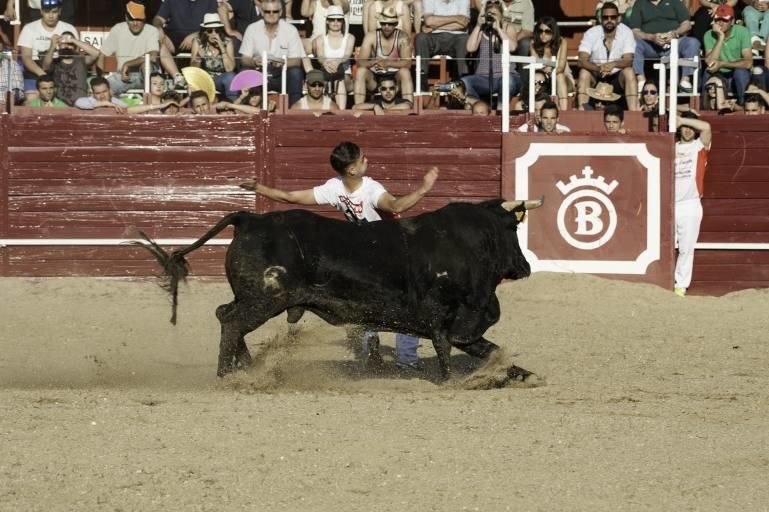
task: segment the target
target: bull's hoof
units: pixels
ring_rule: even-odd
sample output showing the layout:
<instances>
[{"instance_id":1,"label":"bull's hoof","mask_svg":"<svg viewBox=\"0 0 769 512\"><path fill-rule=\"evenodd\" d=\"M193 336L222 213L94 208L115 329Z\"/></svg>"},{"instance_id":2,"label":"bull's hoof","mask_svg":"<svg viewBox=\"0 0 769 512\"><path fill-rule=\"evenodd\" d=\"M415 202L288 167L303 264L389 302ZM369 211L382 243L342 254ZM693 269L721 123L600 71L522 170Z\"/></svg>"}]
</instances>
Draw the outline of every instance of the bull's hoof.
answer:
<instances>
[{"instance_id":1,"label":"bull's hoof","mask_svg":"<svg viewBox=\"0 0 769 512\"><path fill-rule=\"evenodd\" d=\"M530 376L535 375L529 371L519 367L513 365L507 369L507 375L511 380L525 382Z\"/></svg>"}]
</instances>

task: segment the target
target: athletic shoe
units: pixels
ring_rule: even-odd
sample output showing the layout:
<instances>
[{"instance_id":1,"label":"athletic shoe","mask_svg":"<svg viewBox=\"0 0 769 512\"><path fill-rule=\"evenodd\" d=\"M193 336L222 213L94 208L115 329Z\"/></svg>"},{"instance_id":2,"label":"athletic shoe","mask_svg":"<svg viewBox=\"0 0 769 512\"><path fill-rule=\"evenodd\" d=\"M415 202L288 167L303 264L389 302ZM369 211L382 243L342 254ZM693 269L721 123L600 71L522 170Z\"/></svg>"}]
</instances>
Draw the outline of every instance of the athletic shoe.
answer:
<instances>
[{"instance_id":1,"label":"athletic shoe","mask_svg":"<svg viewBox=\"0 0 769 512\"><path fill-rule=\"evenodd\" d=\"M675 287L674 290L675 295L676 295L680 297L685 297L686 295L686 289L684 288Z\"/></svg>"},{"instance_id":2,"label":"athletic shoe","mask_svg":"<svg viewBox=\"0 0 769 512\"><path fill-rule=\"evenodd\" d=\"M398 369L408 371L413 371L420 372L424 371L424 364L421 360L417 360L412 362L396 361L395 364Z\"/></svg>"},{"instance_id":3,"label":"athletic shoe","mask_svg":"<svg viewBox=\"0 0 769 512\"><path fill-rule=\"evenodd\" d=\"M691 82L680 81L678 88L679 93L687 94L691 94L693 91L693 87L691 83Z\"/></svg>"}]
</instances>

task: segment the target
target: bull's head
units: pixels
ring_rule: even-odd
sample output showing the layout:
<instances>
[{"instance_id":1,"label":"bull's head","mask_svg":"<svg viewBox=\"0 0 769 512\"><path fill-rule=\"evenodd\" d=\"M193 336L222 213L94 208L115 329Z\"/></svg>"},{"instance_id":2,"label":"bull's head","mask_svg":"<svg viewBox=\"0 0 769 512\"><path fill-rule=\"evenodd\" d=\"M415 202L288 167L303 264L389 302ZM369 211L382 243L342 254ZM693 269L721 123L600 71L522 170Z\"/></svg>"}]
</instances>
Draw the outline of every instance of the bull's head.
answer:
<instances>
[{"instance_id":1,"label":"bull's head","mask_svg":"<svg viewBox=\"0 0 769 512\"><path fill-rule=\"evenodd\" d=\"M486 203L489 206L493 206L497 212L503 213L505 229L512 231L511 237L506 240L509 244L507 251L509 256L508 267L504 273L505 279L518 279L530 276L530 267L520 248L517 235L517 225L525 219L527 211L542 206L544 202L544 197L536 200L495 201Z\"/></svg>"}]
</instances>

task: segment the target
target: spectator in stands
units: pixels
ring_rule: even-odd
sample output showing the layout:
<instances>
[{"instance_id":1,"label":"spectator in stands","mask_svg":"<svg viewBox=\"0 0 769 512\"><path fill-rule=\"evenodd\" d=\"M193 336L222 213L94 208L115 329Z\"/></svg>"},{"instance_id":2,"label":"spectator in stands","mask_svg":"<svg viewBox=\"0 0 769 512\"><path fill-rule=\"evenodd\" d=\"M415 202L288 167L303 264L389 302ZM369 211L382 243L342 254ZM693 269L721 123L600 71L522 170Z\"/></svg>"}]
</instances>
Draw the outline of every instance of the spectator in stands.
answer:
<instances>
[{"instance_id":1,"label":"spectator in stands","mask_svg":"<svg viewBox=\"0 0 769 512\"><path fill-rule=\"evenodd\" d=\"M705 34L710 28L717 9L720 5L725 4L734 8L739 2L739 0L699 0L700 6L692 18L693 26L690 35L695 38L704 46L704 38Z\"/></svg>"},{"instance_id":2,"label":"spectator in stands","mask_svg":"<svg viewBox=\"0 0 769 512\"><path fill-rule=\"evenodd\" d=\"M241 104L259 108L261 108L263 103L262 100L262 87L245 88L241 91L240 96L233 102L236 104ZM268 102L268 112L274 112L278 106L274 101L270 100Z\"/></svg>"},{"instance_id":3,"label":"spectator in stands","mask_svg":"<svg viewBox=\"0 0 769 512\"><path fill-rule=\"evenodd\" d=\"M626 134L627 132L624 127L624 110L619 105L611 104L604 109L603 118L604 126L608 134Z\"/></svg>"},{"instance_id":4,"label":"spectator in stands","mask_svg":"<svg viewBox=\"0 0 769 512\"><path fill-rule=\"evenodd\" d=\"M761 90L756 87L755 91L748 90L748 94L746 96L744 106L744 111L745 115L759 115L765 113L766 106L769 101L769 94Z\"/></svg>"},{"instance_id":5,"label":"spectator in stands","mask_svg":"<svg viewBox=\"0 0 769 512\"><path fill-rule=\"evenodd\" d=\"M154 70L158 69L160 33L156 27L146 24L145 5L135 1L130 1L125 5L124 21L113 26L101 47L100 68L103 68L103 56L115 55L117 62L117 72L112 74L108 77L113 93L118 95L130 89L144 89L144 67L145 55L149 54Z\"/></svg>"},{"instance_id":6,"label":"spectator in stands","mask_svg":"<svg viewBox=\"0 0 769 512\"><path fill-rule=\"evenodd\" d=\"M725 91L732 91L736 97L736 103L740 106L744 104L745 92L750 81L753 64L750 34L746 28L734 24L734 12L731 6L724 4L717 8L712 27L705 35L705 69L703 73L703 92L712 84L716 84L716 102L720 109L725 99Z\"/></svg>"},{"instance_id":7,"label":"spectator in stands","mask_svg":"<svg viewBox=\"0 0 769 512\"><path fill-rule=\"evenodd\" d=\"M100 56L100 51L88 43L79 40L72 32L65 32L61 36L53 35L51 41L51 46L45 55L41 63L41 67L52 76L55 82L58 96L70 106L74 106L75 100L88 94L87 86L88 74L88 69ZM58 57L54 58L57 53Z\"/></svg>"},{"instance_id":8,"label":"spectator in stands","mask_svg":"<svg viewBox=\"0 0 769 512\"><path fill-rule=\"evenodd\" d=\"M620 95L614 92L613 88L610 84L603 82L599 82L595 88L588 88L587 91L589 99L588 103L582 106L582 110L604 110L609 104L615 104L621 97Z\"/></svg>"},{"instance_id":9,"label":"spectator in stands","mask_svg":"<svg viewBox=\"0 0 769 512\"><path fill-rule=\"evenodd\" d=\"M312 25L312 31L311 38L313 39L327 32L327 28L328 10L332 7L339 8L332 10L336 13L340 9L342 12L342 19L346 19L346 14L349 13L350 7L348 0L302 0L301 7L301 15L311 21Z\"/></svg>"},{"instance_id":10,"label":"spectator in stands","mask_svg":"<svg viewBox=\"0 0 769 512\"><path fill-rule=\"evenodd\" d=\"M410 71L412 51L408 35L397 28L398 20L395 8L387 7L383 11L379 19L380 28L367 34L362 41L357 62L354 87L355 93L354 103L357 104L365 102L367 93L375 90L378 84L378 79L385 75L395 75L404 98L413 102L413 84Z\"/></svg>"},{"instance_id":11,"label":"spectator in stands","mask_svg":"<svg viewBox=\"0 0 769 512\"><path fill-rule=\"evenodd\" d=\"M347 24L341 6L332 5L327 8L326 32L313 39L312 46L314 55L320 64L327 83L331 85L331 90L340 109L345 110L347 103L347 93L349 89L347 85L349 62L354 50L355 42L355 36L347 32ZM351 86L353 81L349 80Z\"/></svg>"},{"instance_id":12,"label":"spectator in stands","mask_svg":"<svg viewBox=\"0 0 769 512\"><path fill-rule=\"evenodd\" d=\"M619 13L621 15L620 22L626 23L628 19L632 13L632 9L635 2L635 0L615 0L610 3L614 3L618 7ZM600 20L602 7L606 2L603 0L599 0L596 7L596 12L595 14L596 18ZM729 0L732 1L737 1L735 0Z\"/></svg>"},{"instance_id":13,"label":"spectator in stands","mask_svg":"<svg viewBox=\"0 0 769 512\"><path fill-rule=\"evenodd\" d=\"M694 112L689 111L676 114L678 130L676 147L675 170L675 232L678 243L678 256L674 273L674 292L680 296L684 297L691 281L695 246L699 233L703 213L700 199L703 194L703 183L707 162L707 158L711 145L711 129L710 124L699 119Z\"/></svg>"},{"instance_id":14,"label":"spectator in stands","mask_svg":"<svg viewBox=\"0 0 769 512\"><path fill-rule=\"evenodd\" d=\"M550 134L558 134L571 132L569 128L563 125L559 124L559 110L557 104L550 100L547 100L543 102L538 115L535 114L535 119L517 128L519 132L540 132Z\"/></svg>"},{"instance_id":15,"label":"spectator in stands","mask_svg":"<svg viewBox=\"0 0 769 512\"><path fill-rule=\"evenodd\" d=\"M191 65L205 70L211 77L219 94L225 96L233 101L238 97L238 93L230 90L230 85L235 75L234 71L236 66L233 41L225 35L224 26L217 13L210 13L205 15L199 34L193 41L191 53Z\"/></svg>"},{"instance_id":16,"label":"spectator in stands","mask_svg":"<svg viewBox=\"0 0 769 512\"><path fill-rule=\"evenodd\" d=\"M212 107L208 94L204 91L199 90L197 91L192 91L189 96L189 103L192 113L196 115L210 114L214 114L217 112Z\"/></svg>"},{"instance_id":17,"label":"spectator in stands","mask_svg":"<svg viewBox=\"0 0 769 512\"><path fill-rule=\"evenodd\" d=\"M659 101L660 101L658 88L656 84L652 82L646 82L641 91L641 104L640 111L645 112L658 111L659 107Z\"/></svg>"},{"instance_id":18,"label":"spectator in stands","mask_svg":"<svg viewBox=\"0 0 769 512\"><path fill-rule=\"evenodd\" d=\"M470 0L454 0L450 2L439 0L423 0L423 17L422 32L418 33L415 38L416 55L421 60L421 75L419 79L423 91L429 90L427 85L429 59L435 55L448 55L456 59L457 71L460 77L468 73L466 44L468 36L467 30L470 19Z\"/></svg>"},{"instance_id":19,"label":"spectator in stands","mask_svg":"<svg viewBox=\"0 0 769 512\"><path fill-rule=\"evenodd\" d=\"M259 69L268 79L268 87L272 90L281 90L282 70L285 57L287 61L287 90L290 106L302 96L302 84L304 72L303 65L303 60L306 56L299 33L295 27L284 20L280 19L281 3L276 0L267 0L262 3L264 19L249 26L244 35L240 51L243 67ZM269 61L267 70L262 70L262 52L267 52ZM309 65L305 68L309 71Z\"/></svg>"},{"instance_id":20,"label":"spectator in stands","mask_svg":"<svg viewBox=\"0 0 769 512\"><path fill-rule=\"evenodd\" d=\"M556 80L556 92L560 109L564 110L568 108L568 94L574 91L574 78L567 61L567 41L561 37L559 28L555 19L551 17L543 17L538 20L535 25L533 41L531 45L531 56L546 59L556 58L555 66L544 66L543 71L548 81Z\"/></svg>"},{"instance_id":21,"label":"spectator in stands","mask_svg":"<svg viewBox=\"0 0 769 512\"><path fill-rule=\"evenodd\" d=\"M47 107L66 108L70 106L68 105L56 96L56 86L53 79L50 75L43 75L37 78L37 87L38 97L27 102L25 106L34 107Z\"/></svg>"},{"instance_id":22,"label":"spectator in stands","mask_svg":"<svg viewBox=\"0 0 769 512\"><path fill-rule=\"evenodd\" d=\"M338 111L339 107L329 96L325 94L326 88L326 80L322 71L313 69L306 74L307 94L301 98L290 107L293 110Z\"/></svg>"},{"instance_id":23,"label":"spectator in stands","mask_svg":"<svg viewBox=\"0 0 769 512\"><path fill-rule=\"evenodd\" d=\"M59 19L70 24L75 24L75 14L79 0L61 0L61 10ZM24 23L29 23L41 19L44 9L41 0L27 0L28 10L28 16ZM14 0L7 0L4 15L7 21L18 20L14 5Z\"/></svg>"},{"instance_id":24,"label":"spectator in stands","mask_svg":"<svg viewBox=\"0 0 769 512\"><path fill-rule=\"evenodd\" d=\"M78 98L75 102L75 107L84 110L93 110L99 108L109 108L114 109L116 113L125 114L128 110L128 105L120 100L112 96L112 94L109 81L103 77L97 77L92 79L90 83L91 87L92 95Z\"/></svg>"},{"instance_id":25,"label":"spectator in stands","mask_svg":"<svg viewBox=\"0 0 769 512\"><path fill-rule=\"evenodd\" d=\"M545 98L550 99L552 85L542 69L537 69L535 73L534 86L534 98L537 99ZM529 92L529 87L530 85L528 81L523 81L520 99L524 110L528 110Z\"/></svg>"},{"instance_id":26,"label":"spectator in stands","mask_svg":"<svg viewBox=\"0 0 769 512\"><path fill-rule=\"evenodd\" d=\"M41 65L42 59L51 46L51 40L53 35L61 35L65 32L71 32L76 38L78 33L74 26L59 20L61 10L62 0L41 0L40 6L42 18L24 25L19 36L17 44L20 48L22 63L24 67L25 92L29 101L37 95L36 86L36 77L47 74Z\"/></svg>"},{"instance_id":27,"label":"spectator in stands","mask_svg":"<svg viewBox=\"0 0 769 512\"><path fill-rule=\"evenodd\" d=\"M461 80L455 80L445 84L438 83L434 84L431 96L424 108L428 110L435 110L440 109L440 105L442 90L447 87L450 89L445 93L447 100L446 110L471 110L473 104L480 100L467 96L466 84Z\"/></svg>"},{"instance_id":28,"label":"spectator in stands","mask_svg":"<svg viewBox=\"0 0 769 512\"><path fill-rule=\"evenodd\" d=\"M487 116L491 114L491 109L488 103L484 102L486 101L479 100L472 105L472 114L475 115Z\"/></svg>"},{"instance_id":29,"label":"spectator in stands","mask_svg":"<svg viewBox=\"0 0 769 512\"><path fill-rule=\"evenodd\" d=\"M505 21L511 23L516 33L516 37L517 41L515 54L519 56L530 56L530 46L534 35L535 19L535 13L534 6L531 0L500 0L500 5L502 9ZM491 4L495 0L486 0ZM478 10L483 13L483 8Z\"/></svg>"},{"instance_id":30,"label":"spectator in stands","mask_svg":"<svg viewBox=\"0 0 769 512\"><path fill-rule=\"evenodd\" d=\"M190 52L206 13L217 13L218 7L217 0L164 0L154 18L152 23L160 32L160 49L161 65L174 78L178 85L183 85L184 81L173 56L181 52Z\"/></svg>"},{"instance_id":31,"label":"spectator in stands","mask_svg":"<svg viewBox=\"0 0 769 512\"><path fill-rule=\"evenodd\" d=\"M375 114L382 115L387 111L410 110L414 107L411 102L399 96L398 86L394 77L390 76L385 76L380 81L378 89L380 93L380 97L371 100L370 102L357 104L352 108L355 110L373 110Z\"/></svg>"},{"instance_id":32,"label":"spectator in stands","mask_svg":"<svg viewBox=\"0 0 769 512\"><path fill-rule=\"evenodd\" d=\"M9 92L11 92L11 101L15 104L21 104L24 100L24 81L21 69L13 53L12 48L6 46L0 42L0 106L5 106L6 100Z\"/></svg>"},{"instance_id":33,"label":"spectator in stands","mask_svg":"<svg viewBox=\"0 0 769 512\"><path fill-rule=\"evenodd\" d=\"M165 93L166 79L164 75L155 71L150 76L149 99L148 104L159 104L163 103L163 94Z\"/></svg>"},{"instance_id":34,"label":"spectator in stands","mask_svg":"<svg viewBox=\"0 0 769 512\"><path fill-rule=\"evenodd\" d=\"M468 38L466 48L468 53L478 52L478 60L474 74L462 77L468 97L475 99L485 99L492 105L492 95L502 93L502 60L501 45L502 41L509 41L511 54L517 43L515 31L510 23L505 22L503 27L502 12L498 3L487 2L485 9L482 14L482 20L475 27ZM509 93L511 97L519 94L521 89L521 79L519 74L512 69L509 74Z\"/></svg>"},{"instance_id":35,"label":"spectator in stands","mask_svg":"<svg viewBox=\"0 0 769 512\"><path fill-rule=\"evenodd\" d=\"M396 197L387 192L381 184L366 176L368 168L368 160L358 146L350 142L342 142L333 149L330 160L332 167L340 176L330 179L323 184L312 189L289 192L268 187L254 181L242 184L242 187L279 202L306 205L330 205L342 212L349 221L359 224L381 220L380 211L398 214L407 210L419 202L432 188L439 174L438 167L431 167L423 178L422 184L415 191L400 197ZM422 370L423 366L417 357L418 338L396 333L396 365L403 370ZM369 337L376 333L366 333L363 340Z\"/></svg>"},{"instance_id":36,"label":"spectator in stands","mask_svg":"<svg viewBox=\"0 0 769 512\"><path fill-rule=\"evenodd\" d=\"M623 92L629 110L636 111L640 109L638 94L638 83L633 67L634 58L637 49L636 40L632 30L621 22L617 5L611 2L605 2L601 9L600 25L589 29L584 35L579 47L579 65L577 105L579 110L583 110L587 100L587 90L598 82L608 83L614 92Z\"/></svg>"},{"instance_id":37,"label":"spectator in stands","mask_svg":"<svg viewBox=\"0 0 769 512\"><path fill-rule=\"evenodd\" d=\"M645 59L666 56L670 55L670 43L673 38L679 38L679 57L685 59L692 59L698 55L701 47L699 42L694 38L685 36L691 29L690 14L685 5L679 0L636 0L627 25L632 28L636 38L636 48L633 63L633 67L636 74L639 87L642 87L646 80L645 73ZM681 78L678 86L681 93L693 93L691 78L695 70L689 67L682 67L681 72Z\"/></svg>"},{"instance_id":38,"label":"spectator in stands","mask_svg":"<svg viewBox=\"0 0 769 512\"><path fill-rule=\"evenodd\" d=\"M743 10L742 15L746 28L750 31L752 48L759 52L763 51L766 46L767 37L769 37L769 0L749 0Z\"/></svg>"},{"instance_id":39,"label":"spectator in stands","mask_svg":"<svg viewBox=\"0 0 769 512\"><path fill-rule=\"evenodd\" d=\"M402 31L410 36L420 31L422 18L421 9L421 0L366 0L363 9L363 28L364 36L378 28L378 21L385 8L392 7L395 11L398 20L397 29Z\"/></svg>"},{"instance_id":40,"label":"spectator in stands","mask_svg":"<svg viewBox=\"0 0 769 512\"><path fill-rule=\"evenodd\" d=\"M238 54L243 35L249 25L262 19L261 10L261 0L221 0L219 3L218 13L224 26L226 35L232 39L236 56Z\"/></svg>"}]
</instances>

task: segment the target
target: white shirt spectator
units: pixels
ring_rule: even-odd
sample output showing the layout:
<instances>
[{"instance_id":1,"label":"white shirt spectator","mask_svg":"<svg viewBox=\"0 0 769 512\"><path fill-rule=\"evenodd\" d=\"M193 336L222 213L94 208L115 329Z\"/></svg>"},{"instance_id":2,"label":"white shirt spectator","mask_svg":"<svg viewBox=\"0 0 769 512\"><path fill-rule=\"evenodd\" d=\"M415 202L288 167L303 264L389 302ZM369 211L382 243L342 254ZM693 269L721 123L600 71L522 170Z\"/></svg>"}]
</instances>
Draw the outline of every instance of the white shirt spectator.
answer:
<instances>
[{"instance_id":1,"label":"white shirt spectator","mask_svg":"<svg viewBox=\"0 0 769 512\"><path fill-rule=\"evenodd\" d=\"M280 58L284 57L291 58L301 58L306 56L298 30L291 24L282 19L278 23L278 30L275 38L271 41L267 35L264 20L253 23L247 28L243 38L239 53L244 56L254 58L257 62L261 62L261 53L266 50L270 56Z\"/></svg>"},{"instance_id":2,"label":"white shirt spectator","mask_svg":"<svg viewBox=\"0 0 769 512\"><path fill-rule=\"evenodd\" d=\"M443 0L423 0L423 16L426 17L431 15L440 16L465 16L470 18L470 0L454 0L447 2ZM452 31L436 29L431 32L435 34L443 32L457 34L463 34L467 31Z\"/></svg>"},{"instance_id":3,"label":"white shirt spectator","mask_svg":"<svg viewBox=\"0 0 769 512\"><path fill-rule=\"evenodd\" d=\"M101 48L101 52L107 56L115 54L117 61L117 69L120 70L125 62L129 61L153 51L159 52L159 33L156 27L145 23L141 32L137 35L132 33L126 22L121 22L112 27Z\"/></svg>"},{"instance_id":4,"label":"white shirt spectator","mask_svg":"<svg viewBox=\"0 0 769 512\"><path fill-rule=\"evenodd\" d=\"M346 190L341 177L332 178L322 185L313 188L316 203L320 205L328 204L343 212L347 219L354 222L359 222L363 220L371 222L381 220L380 216L376 209L379 199L386 191L382 185L368 176L364 176L362 184L358 189L351 193Z\"/></svg>"},{"instance_id":5,"label":"white shirt spectator","mask_svg":"<svg viewBox=\"0 0 769 512\"><path fill-rule=\"evenodd\" d=\"M49 31L44 28L42 20L37 20L27 24L23 27L18 40L18 46L32 49L32 56L33 60L40 60L49 49L51 40L53 34L60 35L66 32L72 32L79 40L79 34L76 28L72 25L63 21L59 21L53 31Z\"/></svg>"},{"instance_id":6,"label":"white shirt spectator","mask_svg":"<svg viewBox=\"0 0 769 512\"><path fill-rule=\"evenodd\" d=\"M677 142L675 146L676 153L675 166L675 198L676 202L684 201L694 199L699 199L702 195L699 185L702 181L707 159L707 149L702 143L699 138L687 143Z\"/></svg>"},{"instance_id":7,"label":"white shirt spectator","mask_svg":"<svg viewBox=\"0 0 769 512\"><path fill-rule=\"evenodd\" d=\"M604 30L601 24L590 29L585 33L579 46L578 52L588 53L588 60L595 64L601 64L607 62L621 60L626 53L635 54L636 44L634 35L631 29L623 23L619 23L616 27L614 41L609 52L604 44ZM612 68L611 75L619 72L620 68Z\"/></svg>"},{"instance_id":8,"label":"white shirt spectator","mask_svg":"<svg viewBox=\"0 0 769 512\"><path fill-rule=\"evenodd\" d=\"M86 97L82 97L77 99L74 106L80 109L87 110L93 110L97 108L98 101L92 96L88 96ZM116 105L123 107L129 107L126 103L114 97L110 98L110 102Z\"/></svg>"}]
</instances>

